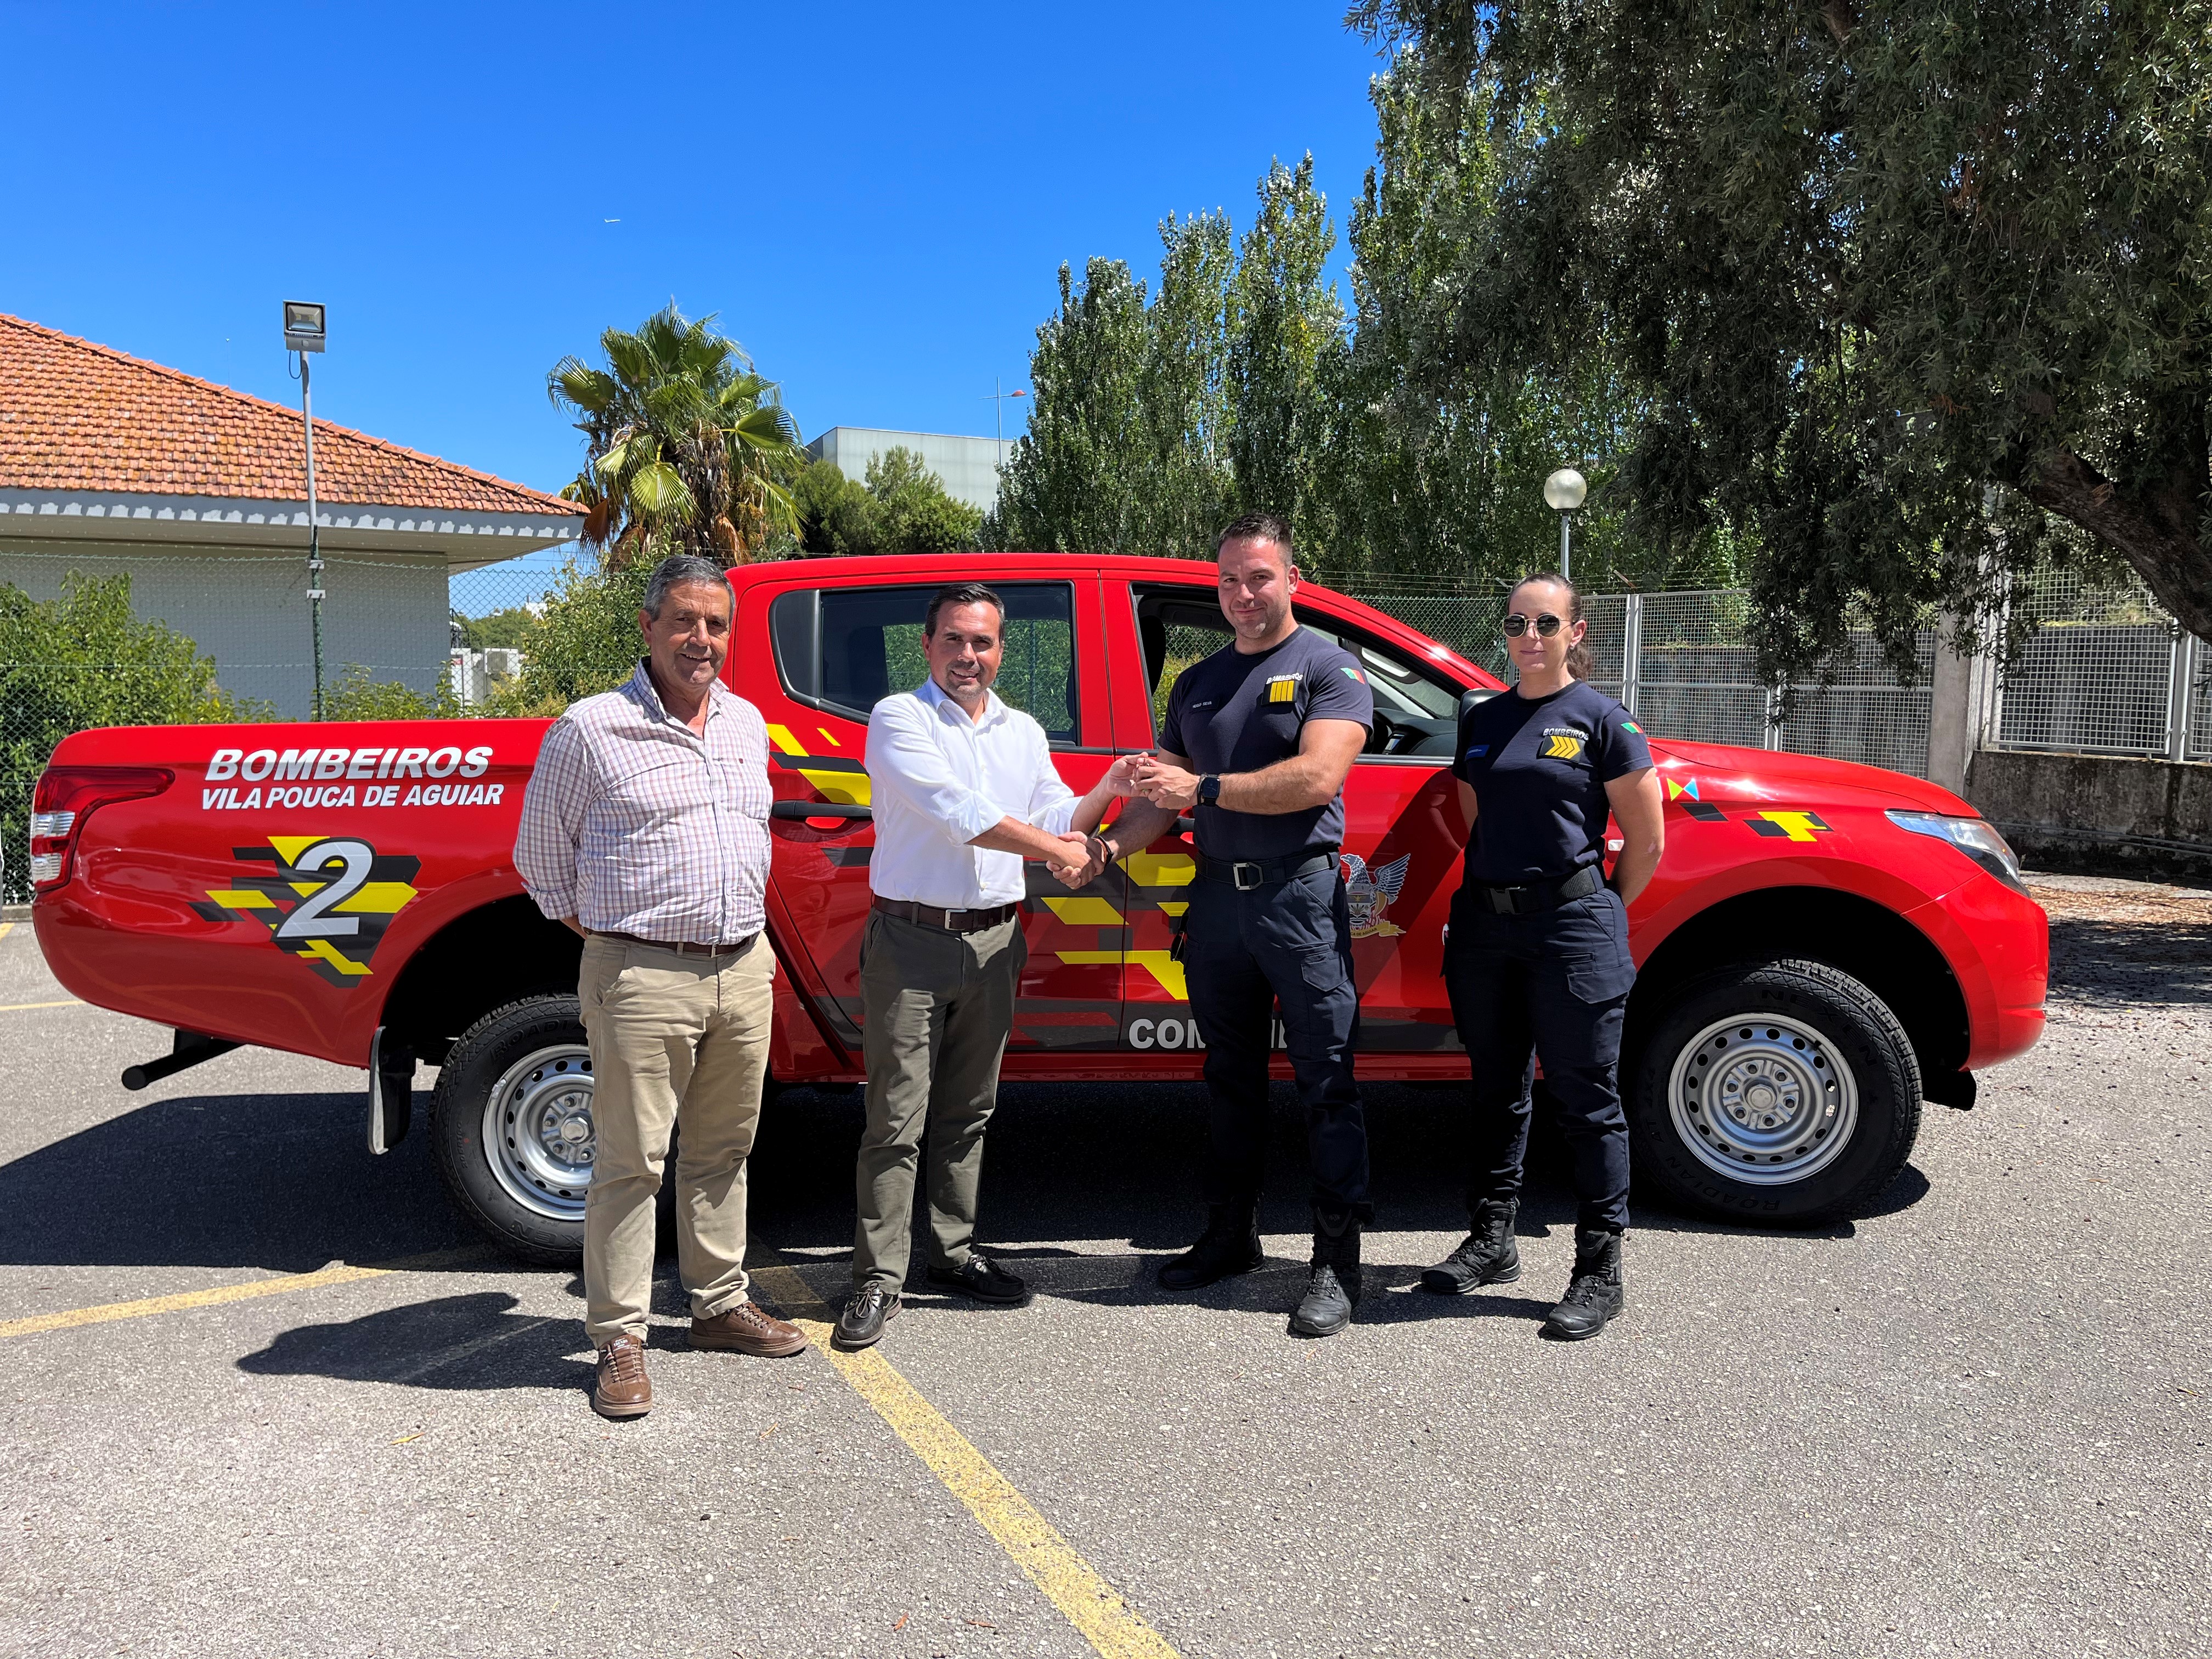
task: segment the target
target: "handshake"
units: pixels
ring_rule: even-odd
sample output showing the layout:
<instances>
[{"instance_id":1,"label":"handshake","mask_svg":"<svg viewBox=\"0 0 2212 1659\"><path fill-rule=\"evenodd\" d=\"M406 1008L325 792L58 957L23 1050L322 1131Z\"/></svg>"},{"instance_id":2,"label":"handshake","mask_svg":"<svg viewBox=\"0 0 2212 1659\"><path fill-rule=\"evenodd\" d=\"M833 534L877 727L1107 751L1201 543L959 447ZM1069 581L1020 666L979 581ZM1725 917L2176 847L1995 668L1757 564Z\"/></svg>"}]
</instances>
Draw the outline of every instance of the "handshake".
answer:
<instances>
[{"instance_id":1,"label":"handshake","mask_svg":"<svg viewBox=\"0 0 2212 1659\"><path fill-rule=\"evenodd\" d=\"M1153 805L1176 813L1188 811L1195 803L1200 778L1197 774L1169 764L1148 751L1123 756L1116 759L1097 787L1114 799L1141 799ZM1071 830L1058 836L1064 854L1046 855L1045 861L1062 884L1072 890L1085 886L1102 872L1113 853L1102 836Z\"/></svg>"}]
</instances>

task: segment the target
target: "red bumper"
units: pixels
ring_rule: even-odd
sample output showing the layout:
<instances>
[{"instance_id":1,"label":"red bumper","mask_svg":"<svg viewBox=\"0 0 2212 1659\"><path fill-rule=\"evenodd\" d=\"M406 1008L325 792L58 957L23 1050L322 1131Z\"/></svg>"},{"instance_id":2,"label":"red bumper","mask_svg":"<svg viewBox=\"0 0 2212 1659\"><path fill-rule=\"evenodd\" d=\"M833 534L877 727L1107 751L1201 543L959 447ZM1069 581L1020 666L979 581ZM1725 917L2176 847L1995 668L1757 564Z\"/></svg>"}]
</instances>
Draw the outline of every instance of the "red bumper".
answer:
<instances>
[{"instance_id":1,"label":"red bumper","mask_svg":"<svg viewBox=\"0 0 2212 1659\"><path fill-rule=\"evenodd\" d=\"M2017 1056L2033 1046L2044 1032L2049 971L2049 926L2046 913L2032 897L1992 876L1981 873L1959 889L1905 915L1942 950L1954 970L1965 1000L1971 1035L1966 1070L1981 1069Z\"/></svg>"}]
</instances>

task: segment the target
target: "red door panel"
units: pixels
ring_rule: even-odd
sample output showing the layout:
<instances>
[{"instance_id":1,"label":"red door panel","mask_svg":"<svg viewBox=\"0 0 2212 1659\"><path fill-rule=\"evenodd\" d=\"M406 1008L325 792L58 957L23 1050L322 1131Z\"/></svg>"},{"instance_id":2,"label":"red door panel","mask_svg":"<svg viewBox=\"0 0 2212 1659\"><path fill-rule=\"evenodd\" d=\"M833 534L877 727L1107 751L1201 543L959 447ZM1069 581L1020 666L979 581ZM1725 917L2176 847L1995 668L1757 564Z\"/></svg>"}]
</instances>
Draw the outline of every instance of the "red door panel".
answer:
<instances>
[{"instance_id":1,"label":"red door panel","mask_svg":"<svg viewBox=\"0 0 2212 1659\"><path fill-rule=\"evenodd\" d=\"M777 659L773 674L757 664L734 679L738 690L754 697L768 722L775 795L771 895L823 1030L844 1049L848 1071L858 1066L860 1050L860 945L872 901L868 877L874 826L854 810L870 805L864 708L877 696L917 684L922 672L917 635L928 595L946 576L891 586L849 576L839 582L763 584L747 592L744 637L775 637ZM1030 957L1021 983L1007 1066L1018 1071L1072 1050L1114 1048L1121 1001L1120 918L1096 889L1072 894L1038 866L1030 870L1024 924ZM1055 761L1072 789L1085 792L1111 762L1107 748L1109 689L1095 577L1070 581L1001 584L1015 608L998 687L1007 700L1036 714L1054 738ZM1066 596L1065 622L1022 615L1045 588ZM812 599L814 627L797 625L774 605L785 599L803 612ZM798 658L811 652L817 659L811 679Z\"/></svg>"},{"instance_id":2,"label":"red door panel","mask_svg":"<svg viewBox=\"0 0 2212 1659\"><path fill-rule=\"evenodd\" d=\"M1441 960L1443 928L1465 836L1448 763L1459 680L1439 672L1428 692L1427 729L1416 729L1406 697L1378 684L1378 706L1401 711L1391 742L1443 753L1369 755L1356 763L1346 787L1345 869L1351 890L1355 970L1362 997L1362 1054L1398 1056L1412 1074L1451 1063L1459 1046L1442 988ZM1169 955L1174 926L1196 868L1189 837L1179 834L1125 861L1132 931L1121 1031L1124 1045L1164 1071L1194 1071L1200 1042L1181 968ZM1164 664L1160 680L1116 690L1116 740L1125 749L1149 747L1171 672L1228 640L1212 586L1201 579L1188 585L1152 582L1113 603L1116 583L1108 583L1109 639L1117 623L1129 636L1124 661ZM1372 669L1385 661L1408 669L1412 653L1360 635L1358 621L1319 605L1299 605L1300 620L1358 646ZM1370 1075L1390 1075L1388 1066L1369 1066Z\"/></svg>"}]
</instances>

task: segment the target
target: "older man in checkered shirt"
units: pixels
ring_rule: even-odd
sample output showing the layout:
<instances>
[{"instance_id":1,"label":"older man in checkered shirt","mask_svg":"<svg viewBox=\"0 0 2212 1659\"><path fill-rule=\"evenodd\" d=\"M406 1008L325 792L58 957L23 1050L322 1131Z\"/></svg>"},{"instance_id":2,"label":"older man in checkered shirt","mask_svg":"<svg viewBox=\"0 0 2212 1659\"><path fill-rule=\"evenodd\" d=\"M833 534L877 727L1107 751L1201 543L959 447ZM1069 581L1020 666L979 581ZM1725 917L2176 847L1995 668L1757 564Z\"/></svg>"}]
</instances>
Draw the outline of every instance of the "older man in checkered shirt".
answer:
<instances>
[{"instance_id":1,"label":"older man in checkered shirt","mask_svg":"<svg viewBox=\"0 0 2212 1659\"><path fill-rule=\"evenodd\" d=\"M654 1245L655 1201L674 1124L683 1124L676 1173L679 1268L691 1303L691 1346L777 1357L804 1349L805 1336L750 1301L744 1269L747 1161L759 1114L771 1023L773 951L763 933L770 799L765 726L758 710L720 684L734 608L726 574L708 559L678 556L654 570L639 618L648 652L627 685L574 704L548 732L526 795L514 855L524 884L543 912L585 937L578 993L593 1062L596 1157L586 1208L584 1272L589 1337L599 1353L592 1406L607 1418L639 1417L653 1403L643 1357Z\"/></svg>"}]
</instances>

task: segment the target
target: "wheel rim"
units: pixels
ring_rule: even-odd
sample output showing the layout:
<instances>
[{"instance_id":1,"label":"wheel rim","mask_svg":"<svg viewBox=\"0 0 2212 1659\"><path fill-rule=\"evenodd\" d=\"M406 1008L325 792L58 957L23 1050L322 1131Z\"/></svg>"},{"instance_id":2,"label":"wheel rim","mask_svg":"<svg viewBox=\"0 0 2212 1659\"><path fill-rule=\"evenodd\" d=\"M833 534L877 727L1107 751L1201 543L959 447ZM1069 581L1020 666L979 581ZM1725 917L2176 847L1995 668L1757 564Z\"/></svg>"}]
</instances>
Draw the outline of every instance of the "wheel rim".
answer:
<instances>
[{"instance_id":1,"label":"wheel rim","mask_svg":"<svg viewBox=\"0 0 2212 1659\"><path fill-rule=\"evenodd\" d=\"M1681 1048L1671 1070L1668 1089L1669 1115L1680 1140L1705 1166L1735 1181L1758 1186L1779 1186L1804 1181L1835 1163L1853 1139L1860 1108L1856 1077L1823 1033L1802 1019L1773 1013L1745 1013L1710 1024Z\"/></svg>"},{"instance_id":2,"label":"wheel rim","mask_svg":"<svg viewBox=\"0 0 2212 1659\"><path fill-rule=\"evenodd\" d=\"M569 1042L534 1051L507 1068L490 1091L484 1113L483 1142L490 1170L510 1198L540 1217L567 1222L581 1222L596 1152L592 1063L586 1046Z\"/></svg>"}]
</instances>

